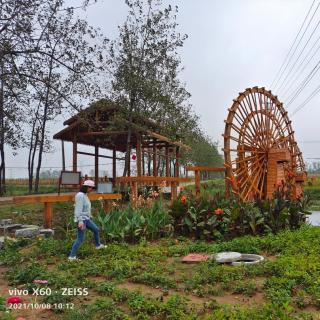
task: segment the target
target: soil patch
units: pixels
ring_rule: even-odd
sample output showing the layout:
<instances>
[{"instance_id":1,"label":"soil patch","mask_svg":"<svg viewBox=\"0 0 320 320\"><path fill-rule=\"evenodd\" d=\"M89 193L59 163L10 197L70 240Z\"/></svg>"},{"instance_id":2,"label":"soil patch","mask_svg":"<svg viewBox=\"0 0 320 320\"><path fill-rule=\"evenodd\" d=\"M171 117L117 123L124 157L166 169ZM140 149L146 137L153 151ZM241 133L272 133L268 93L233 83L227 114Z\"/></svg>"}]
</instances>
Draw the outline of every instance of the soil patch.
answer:
<instances>
[{"instance_id":1,"label":"soil patch","mask_svg":"<svg viewBox=\"0 0 320 320\"><path fill-rule=\"evenodd\" d=\"M196 310L202 309L204 305L208 302L212 300L216 300L219 304L242 305L260 305L265 303L264 297L263 293L259 292L255 293L254 297L248 297L244 295L240 294L225 293L223 296L214 296L198 297L194 295L176 291L174 290L168 290L165 295L161 289L153 288L149 286L143 284L139 284L128 282L124 282L116 286L122 289L126 289L130 291L139 291L143 294L152 298L157 299L163 299L165 302L172 294L178 294L188 300L190 304L194 306Z\"/></svg>"}]
</instances>

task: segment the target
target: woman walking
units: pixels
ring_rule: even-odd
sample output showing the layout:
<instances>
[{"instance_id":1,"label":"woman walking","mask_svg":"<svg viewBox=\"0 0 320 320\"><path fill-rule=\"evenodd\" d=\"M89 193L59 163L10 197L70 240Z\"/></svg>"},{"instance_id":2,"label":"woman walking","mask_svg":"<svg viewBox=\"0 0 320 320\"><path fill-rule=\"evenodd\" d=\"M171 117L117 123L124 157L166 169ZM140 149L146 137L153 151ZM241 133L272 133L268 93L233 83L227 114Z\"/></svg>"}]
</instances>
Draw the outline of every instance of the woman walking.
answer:
<instances>
[{"instance_id":1,"label":"woman walking","mask_svg":"<svg viewBox=\"0 0 320 320\"><path fill-rule=\"evenodd\" d=\"M86 180L82 185L79 192L76 194L75 199L74 220L77 224L77 238L72 247L70 254L68 258L69 261L76 260L77 251L84 239L86 228L93 232L96 249L101 249L107 247L100 243L99 229L96 225L91 219L92 218L91 211L91 203L87 195L95 188L95 183L91 180Z\"/></svg>"}]
</instances>

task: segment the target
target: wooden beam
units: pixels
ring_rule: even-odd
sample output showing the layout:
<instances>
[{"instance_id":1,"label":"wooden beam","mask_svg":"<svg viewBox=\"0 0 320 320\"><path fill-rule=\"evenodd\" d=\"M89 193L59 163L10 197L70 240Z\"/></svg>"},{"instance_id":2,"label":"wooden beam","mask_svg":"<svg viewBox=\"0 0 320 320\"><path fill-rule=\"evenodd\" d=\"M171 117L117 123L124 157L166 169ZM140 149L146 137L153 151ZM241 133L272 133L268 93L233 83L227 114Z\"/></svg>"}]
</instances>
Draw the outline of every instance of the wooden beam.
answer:
<instances>
[{"instance_id":1,"label":"wooden beam","mask_svg":"<svg viewBox=\"0 0 320 320\"><path fill-rule=\"evenodd\" d=\"M175 172L175 176L178 177L180 176L180 162L179 160L180 156L179 151L179 147L176 147L176 157Z\"/></svg>"},{"instance_id":2,"label":"wooden beam","mask_svg":"<svg viewBox=\"0 0 320 320\"><path fill-rule=\"evenodd\" d=\"M173 202L177 197L177 183L175 182L174 181L171 185L171 201Z\"/></svg>"},{"instance_id":3,"label":"wooden beam","mask_svg":"<svg viewBox=\"0 0 320 320\"><path fill-rule=\"evenodd\" d=\"M196 195L198 196L200 195L201 187L200 176L200 172L201 171L197 170L195 172L195 185Z\"/></svg>"},{"instance_id":4,"label":"wooden beam","mask_svg":"<svg viewBox=\"0 0 320 320\"><path fill-rule=\"evenodd\" d=\"M156 139L154 139L153 146L153 176L157 176L157 156L156 143Z\"/></svg>"},{"instance_id":5,"label":"wooden beam","mask_svg":"<svg viewBox=\"0 0 320 320\"><path fill-rule=\"evenodd\" d=\"M95 156L95 153L81 152L83 151L77 151L77 154L79 154L91 156ZM99 153L98 157L101 158L113 159L113 156L102 155L100 154ZM115 158L118 160L125 160L124 156L123 158Z\"/></svg>"},{"instance_id":6,"label":"wooden beam","mask_svg":"<svg viewBox=\"0 0 320 320\"><path fill-rule=\"evenodd\" d=\"M130 177L118 177L116 180L117 183L130 183L134 181L141 182L151 182L149 183L155 182L159 183L164 182L188 182L193 180L192 178L180 177L169 177L149 176L139 176L141 177L136 176L132 176Z\"/></svg>"},{"instance_id":7,"label":"wooden beam","mask_svg":"<svg viewBox=\"0 0 320 320\"><path fill-rule=\"evenodd\" d=\"M44 220L44 227L47 228L52 228L53 212L53 203L51 202L47 202L45 203Z\"/></svg>"},{"instance_id":8,"label":"wooden beam","mask_svg":"<svg viewBox=\"0 0 320 320\"><path fill-rule=\"evenodd\" d=\"M168 145L166 145L165 150L165 169L166 167L165 171L166 169L165 173L166 172L165 174L168 178L170 175L170 166L169 153L169 149ZM168 187L168 182L167 185Z\"/></svg>"},{"instance_id":9,"label":"wooden beam","mask_svg":"<svg viewBox=\"0 0 320 320\"><path fill-rule=\"evenodd\" d=\"M78 136L103 136L114 135L118 135L127 134L127 131L98 131L96 132L88 132L78 133Z\"/></svg>"},{"instance_id":10,"label":"wooden beam","mask_svg":"<svg viewBox=\"0 0 320 320\"><path fill-rule=\"evenodd\" d=\"M153 155L153 151L143 150L143 153L151 155ZM170 152L168 156L170 160L171 159L175 159L175 156L174 155L170 155ZM163 157L167 156L165 154L161 154L160 152L160 155L158 151L157 154L158 154L162 157Z\"/></svg>"},{"instance_id":11,"label":"wooden beam","mask_svg":"<svg viewBox=\"0 0 320 320\"><path fill-rule=\"evenodd\" d=\"M95 183L96 187L98 185L99 177L99 148L96 144L95 149Z\"/></svg>"},{"instance_id":12,"label":"wooden beam","mask_svg":"<svg viewBox=\"0 0 320 320\"><path fill-rule=\"evenodd\" d=\"M62 156L62 171L65 171L65 155L64 142L65 141L61 140L61 144Z\"/></svg>"},{"instance_id":13,"label":"wooden beam","mask_svg":"<svg viewBox=\"0 0 320 320\"><path fill-rule=\"evenodd\" d=\"M113 154L112 159L113 157L112 166L112 170L113 182L113 186L115 186L116 176L116 150L114 146L113 150Z\"/></svg>"},{"instance_id":14,"label":"wooden beam","mask_svg":"<svg viewBox=\"0 0 320 320\"><path fill-rule=\"evenodd\" d=\"M180 142L170 140L170 139L158 133L152 132L154 131L147 130L144 128L142 128L142 127L132 123L132 127L136 129L138 132L143 133L151 137L159 140L165 142L167 142L172 145L177 146L184 148L188 150L192 150L190 149L192 148ZM127 123L129 122L127 121L126 121Z\"/></svg>"},{"instance_id":15,"label":"wooden beam","mask_svg":"<svg viewBox=\"0 0 320 320\"><path fill-rule=\"evenodd\" d=\"M142 167L142 163L141 146L141 136L138 132L136 135L137 142L136 149L136 155L137 157L136 162L137 172L137 176L141 176Z\"/></svg>"},{"instance_id":16,"label":"wooden beam","mask_svg":"<svg viewBox=\"0 0 320 320\"><path fill-rule=\"evenodd\" d=\"M14 204L41 203L52 202L50 203L57 202L63 202L74 201L75 195L75 193L70 193L66 194L54 195L50 194L38 195L16 196L11 199ZM100 198L103 200L116 200L121 199L121 194L107 194L89 193L88 196L90 200L97 200Z\"/></svg>"},{"instance_id":17,"label":"wooden beam","mask_svg":"<svg viewBox=\"0 0 320 320\"><path fill-rule=\"evenodd\" d=\"M130 184L131 188L131 202L132 202L134 207L136 207L138 198L138 182L136 181L134 181Z\"/></svg>"},{"instance_id":18,"label":"wooden beam","mask_svg":"<svg viewBox=\"0 0 320 320\"><path fill-rule=\"evenodd\" d=\"M74 135L73 144L73 172L77 172L77 139L76 135Z\"/></svg>"},{"instance_id":19,"label":"wooden beam","mask_svg":"<svg viewBox=\"0 0 320 320\"><path fill-rule=\"evenodd\" d=\"M129 157L128 162L128 175L130 178L131 174L131 146L129 150L130 150L128 157Z\"/></svg>"},{"instance_id":20,"label":"wooden beam","mask_svg":"<svg viewBox=\"0 0 320 320\"><path fill-rule=\"evenodd\" d=\"M190 149L192 148L180 142L173 141L162 135L148 130L146 130L146 133L150 136L161 141L167 142L172 145L176 145L175 146L184 148L188 150L192 150Z\"/></svg>"},{"instance_id":21,"label":"wooden beam","mask_svg":"<svg viewBox=\"0 0 320 320\"><path fill-rule=\"evenodd\" d=\"M145 170L146 172L145 167L145 160L144 151L143 147L141 151L141 155L142 161L141 159L142 163L142 173L143 177L145 174Z\"/></svg>"},{"instance_id":22,"label":"wooden beam","mask_svg":"<svg viewBox=\"0 0 320 320\"><path fill-rule=\"evenodd\" d=\"M225 172L226 170L226 168L222 167L215 167L199 166L187 166L186 169L188 171L199 171L216 172Z\"/></svg>"}]
</instances>

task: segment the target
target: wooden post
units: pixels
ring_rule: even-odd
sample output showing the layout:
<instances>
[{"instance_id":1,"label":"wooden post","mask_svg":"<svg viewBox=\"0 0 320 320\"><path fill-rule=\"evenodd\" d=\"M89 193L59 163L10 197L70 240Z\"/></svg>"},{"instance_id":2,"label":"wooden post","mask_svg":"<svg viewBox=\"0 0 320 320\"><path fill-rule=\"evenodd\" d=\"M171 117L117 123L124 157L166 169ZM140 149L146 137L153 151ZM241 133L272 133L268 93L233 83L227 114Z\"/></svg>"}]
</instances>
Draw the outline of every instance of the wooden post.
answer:
<instances>
[{"instance_id":1,"label":"wooden post","mask_svg":"<svg viewBox=\"0 0 320 320\"><path fill-rule=\"evenodd\" d=\"M45 208L44 217L44 227L47 228L52 228L53 212L53 203L51 202L45 202L44 204Z\"/></svg>"},{"instance_id":2,"label":"wooden post","mask_svg":"<svg viewBox=\"0 0 320 320\"><path fill-rule=\"evenodd\" d=\"M74 135L73 144L73 172L77 172L77 140L76 135Z\"/></svg>"},{"instance_id":3,"label":"wooden post","mask_svg":"<svg viewBox=\"0 0 320 320\"><path fill-rule=\"evenodd\" d=\"M144 148L142 148L142 175L145 176L145 157Z\"/></svg>"},{"instance_id":4,"label":"wooden post","mask_svg":"<svg viewBox=\"0 0 320 320\"><path fill-rule=\"evenodd\" d=\"M138 198L138 183L137 181L133 181L131 184L131 200L134 207L136 207L137 202Z\"/></svg>"},{"instance_id":5,"label":"wooden post","mask_svg":"<svg viewBox=\"0 0 320 320\"><path fill-rule=\"evenodd\" d=\"M168 144L166 144L165 151L165 161L166 171L166 175L167 177L170 176L170 171L169 156L169 149Z\"/></svg>"},{"instance_id":6,"label":"wooden post","mask_svg":"<svg viewBox=\"0 0 320 320\"><path fill-rule=\"evenodd\" d=\"M116 149L114 146L113 150L113 154L112 171L113 183L113 187L115 187L116 183Z\"/></svg>"},{"instance_id":7,"label":"wooden post","mask_svg":"<svg viewBox=\"0 0 320 320\"><path fill-rule=\"evenodd\" d=\"M105 200L104 199L103 206L105 213L109 213L111 211L112 207L112 202L109 200Z\"/></svg>"},{"instance_id":8,"label":"wooden post","mask_svg":"<svg viewBox=\"0 0 320 320\"><path fill-rule=\"evenodd\" d=\"M62 149L61 149L62 151L62 171L65 171L65 155L64 142L65 141L61 140L62 146L61 145Z\"/></svg>"},{"instance_id":9,"label":"wooden post","mask_svg":"<svg viewBox=\"0 0 320 320\"><path fill-rule=\"evenodd\" d=\"M157 176L157 156L156 143L156 139L153 139L153 176Z\"/></svg>"},{"instance_id":10,"label":"wooden post","mask_svg":"<svg viewBox=\"0 0 320 320\"><path fill-rule=\"evenodd\" d=\"M147 170L148 168L148 176L151 176L151 159L150 154L148 151L148 165L147 163L148 167ZM149 151L149 149L147 150Z\"/></svg>"},{"instance_id":11,"label":"wooden post","mask_svg":"<svg viewBox=\"0 0 320 320\"><path fill-rule=\"evenodd\" d=\"M227 176L225 173L225 195L226 199L229 199L230 197L230 190L229 179L228 181Z\"/></svg>"},{"instance_id":12,"label":"wooden post","mask_svg":"<svg viewBox=\"0 0 320 320\"><path fill-rule=\"evenodd\" d=\"M98 186L99 178L99 148L96 144L95 149L95 183L96 187Z\"/></svg>"},{"instance_id":13,"label":"wooden post","mask_svg":"<svg viewBox=\"0 0 320 320\"><path fill-rule=\"evenodd\" d=\"M180 169L179 171L180 167L179 158L180 157L179 152L179 147L176 147L176 163L175 172L175 176L178 177L180 176Z\"/></svg>"},{"instance_id":14,"label":"wooden post","mask_svg":"<svg viewBox=\"0 0 320 320\"><path fill-rule=\"evenodd\" d=\"M169 152L169 148L167 143L166 142L165 153L165 162L166 172L165 174L168 178L170 175L170 167ZM169 186L169 182L168 183L167 181L166 186Z\"/></svg>"},{"instance_id":15,"label":"wooden post","mask_svg":"<svg viewBox=\"0 0 320 320\"><path fill-rule=\"evenodd\" d=\"M152 154L153 158L153 176L156 177L157 175L157 154L156 143L156 139L153 139L153 156ZM153 183L154 187L156 184L157 183Z\"/></svg>"},{"instance_id":16,"label":"wooden post","mask_svg":"<svg viewBox=\"0 0 320 320\"><path fill-rule=\"evenodd\" d=\"M137 144L136 149L137 157L136 161L137 167L137 176L141 176L141 170L142 172L141 167L142 162L141 151L141 136L138 132L136 136L137 140Z\"/></svg>"},{"instance_id":17,"label":"wooden post","mask_svg":"<svg viewBox=\"0 0 320 320\"><path fill-rule=\"evenodd\" d=\"M175 182L171 182L171 201L174 201L177 197L177 183Z\"/></svg>"},{"instance_id":18,"label":"wooden post","mask_svg":"<svg viewBox=\"0 0 320 320\"><path fill-rule=\"evenodd\" d=\"M128 166L128 175L130 178L131 174L131 152L129 153ZM131 148L130 149L131 151Z\"/></svg>"},{"instance_id":19,"label":"wooden post","mask_svg":"<svg viewBox=\"0 0 320 320\"><path fill-rule=\"evenodd\" d=\"M195 172L195 183L196 195L199 196L200 194L201 187L200 178L200 172L201 171L197 170Z\"/></svg>"}]
</instances>

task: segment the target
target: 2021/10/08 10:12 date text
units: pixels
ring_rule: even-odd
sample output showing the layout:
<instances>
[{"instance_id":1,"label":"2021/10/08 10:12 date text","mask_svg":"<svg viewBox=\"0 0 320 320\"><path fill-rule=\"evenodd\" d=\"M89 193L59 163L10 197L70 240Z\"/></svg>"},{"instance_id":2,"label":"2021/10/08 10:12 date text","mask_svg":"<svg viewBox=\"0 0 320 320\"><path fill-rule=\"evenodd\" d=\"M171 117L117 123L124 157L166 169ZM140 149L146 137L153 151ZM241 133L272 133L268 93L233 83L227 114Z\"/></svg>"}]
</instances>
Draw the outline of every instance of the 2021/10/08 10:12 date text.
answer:
<instances>
[{"instance_id":1,"label":"2021/10/08 10:12 date text","mask_svg":"<svg viewBox=\"0 0 320 320\"><path fill-rule=\"evenodd\" d=\"M52 303L54 304L46 303L16 303L14 304L10 304L8 305L9 309L15 310L30 309L74 309L74 303Z\"/></svg>"}]
</instances>

